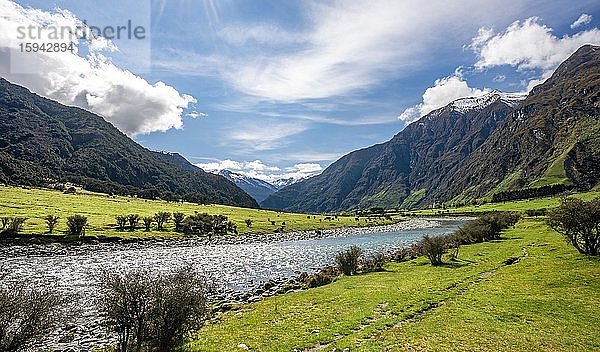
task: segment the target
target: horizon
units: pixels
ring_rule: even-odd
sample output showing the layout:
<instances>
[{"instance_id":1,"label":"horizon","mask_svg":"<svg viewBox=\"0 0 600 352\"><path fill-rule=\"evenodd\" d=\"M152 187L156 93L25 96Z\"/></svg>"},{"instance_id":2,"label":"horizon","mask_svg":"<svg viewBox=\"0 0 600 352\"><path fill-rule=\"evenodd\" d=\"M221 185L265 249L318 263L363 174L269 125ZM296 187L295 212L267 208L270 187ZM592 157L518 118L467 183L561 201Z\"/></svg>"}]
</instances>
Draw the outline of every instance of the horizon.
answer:
<instances>
[{"instance_id":1,"label":"horizon","mask_svg":"<svg viewBox=\"0 0 600 352\"><path fill-rule=\"evenodd\" d=\"M4 78L63 104L81 107L101 116L148 149L179 153L197 166L213 172L223 169L271 182L278 178L305 177L319 173L340 157L352 151L387 141L416 119L457 99L482 95L492 91L527 92L550 76L562 61L583 44L600 44L600 31L597 26L600 4L586 0L574 6L567 2L520 1L507 8L500 1L466 4L399 2L356 3L348 2L278 2L149 1L138 4L129 0L99 7L74 1L0 1L2 43L0 72ZM13 37L19 24L74 25L83 21L100 25L141 24L148 36L142 40L97 40L93 45L79 41L78 52L64 53L45 65L45 55L28 53L25 63L40 69L33 72L19 72L11 55L17 47Z\"/></svg>"}]
</instances>

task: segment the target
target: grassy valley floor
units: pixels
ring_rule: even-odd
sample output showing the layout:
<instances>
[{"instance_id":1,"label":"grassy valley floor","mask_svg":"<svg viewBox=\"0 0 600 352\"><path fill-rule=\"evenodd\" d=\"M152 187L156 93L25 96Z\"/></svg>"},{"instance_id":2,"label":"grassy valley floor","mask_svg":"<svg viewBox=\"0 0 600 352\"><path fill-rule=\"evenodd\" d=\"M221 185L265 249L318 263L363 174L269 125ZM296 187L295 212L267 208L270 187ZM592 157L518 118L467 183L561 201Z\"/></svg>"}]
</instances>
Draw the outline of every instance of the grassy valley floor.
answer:
<instances>
[{"instance_id":1,"label":"grassy valley floor","mask_svg":"<svg viewBox=\"0 0 600 352\"><path fill-rule=\"evenodd\" d=\"M531 218L520 221L514 228L505 232L501 241L463 246L457 262L440 267L431 267L424 258L398 264L389 264L384 272L342 278L327 286L272 298L230 312L220 317L221 321L204 327L187 347L194 351L242 351L243 344L256 351L341 351L346 348L355 351L600 351L600 259L583 256L567 245L559 235L545 226L541 220ZM519 259L511 265L505 263L509 258Z\"/></svg>"},{"instance_id":2,"label":"grassy valley floor","mask_svg":"<svg viewBox=\"0 0 600 352\"><path fill-rule=\"evenodd\" d=\"M200 205L189 203L176 203L159 200L147 200L129 197L117 196L81 191L76 194L64 194L58 191L43 189L0 186L0 216L19 216L28 218L23 233L28 234L43 234L47 231L43 218L48 215L55 215L61 217L55 233L61 236L66 230L66 217L76 214L87 216L89 226L86 232L87 236L102 236L126 238L179 238L182 234L174 232L173 223L168 223L163 231L154 230L145 233L140 222L136 231L116 231L115 215L138 214L142 217L149 216L161 211L172 212L181 212L187 215L192 215L196 212L225 215L235 222L240 234L266 234L273 233L283 225L285 232L390 224L394 222L377 217L368 218L362 217L357 221L353 216L340 216L336 218L325 216L289 213L216 205ZM251 227L247 227L245 221L250 218L253 222Z\"/></svg>"}]
</instances>

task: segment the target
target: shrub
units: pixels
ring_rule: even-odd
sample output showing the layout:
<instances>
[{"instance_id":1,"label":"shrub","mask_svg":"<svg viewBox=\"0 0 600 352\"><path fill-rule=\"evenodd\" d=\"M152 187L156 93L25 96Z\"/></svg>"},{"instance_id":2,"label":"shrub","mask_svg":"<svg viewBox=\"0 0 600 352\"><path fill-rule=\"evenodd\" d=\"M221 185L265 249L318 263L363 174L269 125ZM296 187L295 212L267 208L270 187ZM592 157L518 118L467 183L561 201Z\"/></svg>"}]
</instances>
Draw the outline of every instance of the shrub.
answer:
<instances>
[{"instance_id":1,"label":"shrub","mask_svg":"<svg viewBox=\"0 0 600 352\"><path fill-rule=\"evenodd\" d=\"M335 261L340 271L345 275L349 276L353 275L357 272L358 268L359 260L362 255L362 250L356 246L352 246L351 248L345 251L338 253L335 258Z\"/></svg>"},{"instance_id":2,"label":"shrub","mask_svg":"<svg viewBox=\"0 0 600 352\"><path fill-rule=\"evenodd\" d=\"M526 215L532 217L542 216L546 216L548 212L547 208L541 208L539 209L529 209L525 211Z\"/></svg>"},{"instance_id":3,"label":"shrub","mask_svg":"<svg viewBox=\"0 0 600 352\"><path fill-rule=\"evenodd\" d=\"M59 218L58 216L50 215L49 215L44 218L48 229L48 233L52 234L56 225L58 224Z\"/></svg>"},{"instance_id":4,"label":"shrub","mask_svg":"<svg viewBox=\"0 0 600 352\"><path fill-rule=\"evenodd\" d=\"M596 255L600 255L600 196L590 201L585 201L578 199L567 199L563 201L561 205L549 213L548 218L548 225L564 236L566 240L578 250L581 254Z\"/></svg>"},{"instance_id":5,"label":"shrub","mask_svg":"<svg viewBox=\"0 0 600 352\"><path fill-rule=\"evenodd\" d=\"M150 231L152 224L154 220L154 218L152 217L143 217L143 220L142 218L145 227L145 231L148 232Z\"/></svg>"},{"instance_id":6,"label":"shrub","mask_svg":"<svg viewBox=\"0 0 600 352\"><path fill-rule=\"evenodd\" d=\"M172 273L162 276L154 276L144 271L134 271L121 275L107 272L102 275L101 282L104 292L100 306L105 318L106 325L118 335L118 351L173 351L189 332L199 329L208 317L209 312L206 296L208 287L204 280L188 267L184 267Z\"/></svg>"},{"instance_id":7,"label":"shrub","mask_svg":"<svg viewBox=\"0 0 600 352\"><path fill-rule=\"evenodd\" d=\"M130 231L134 231L138 224L140 219L140 216L137 214L130 214L128 215L127 216L127 220L129 225L129 229Z\"/></svg>"},{"instance_id":8,"label":"shrub","mask_svg":"<svg viewBox=\"0 0 600 352\"><path fill-rule=\"evenodd\" d=\"M10 218L8 217L1 217L0 219L0 223L2 226L1 230L5 230L7 227L10 221Z\"/></svg>"},{"instance_id":9,"label":"shrub","mask_svg":"<svg viewBox=\"0 0 600 352\"><path fill-rule=\"evenodd\" d=\"M403 262L407 261L412 260L418 257L419 254L417 249L416 246L408 246L410 247L405 247L398 250L394 252L390 255L390 259L395 262Z\"/></svg>"},{"instance_id":10,"label":"shrub","mask_svg":"<svg viewBox=\"0 0 600 352\"><path fill-rule=\"evenodd\" d=\"M382 253L376 253L365 259L360 262L361 271L366 273L369 272L374 272L383 271L383 267L387 260L386 256Z\"/></svg>"},{"instance_id":11,"label":"shrub","mask_svg":"<svg viewBox=\"0 0 600 352\"><path fill-rule=\"evenodd\" d=\"M88 221L87 217L77 214L76 215L70 216L67 219L68 234L73 236L80 237L85 237L85 228L87 225Z\"/></svg>"},{"instance_id":12,"label":"shrub","mask_svg":"<svg viewBox=\"0 0 600 352\"><path fill-rule=\"evenodd\" d=\"M1 233L4 234L13 236L18 234L18 233L22 231L24 223L26 222L27 218L23 217L6 217L8 218L3 218L3 227Z\"/></svg>"},{"instance_id":13,"label":"shrub","mask_svg":"<svg viewBox=\"0 0 600 352\"><path fill-rule=\"evenodd\" d=\"M185 218L185 214L184 214L180 212L174 212L173 214L173 218L175 226L175 231L181 231L181 227Z\"/></svg>"},{"instance_id":14,"label":"shrub","mask_svg":"<svg viewBox=\"0 0 600 352\"><path fill-rule=\"evenodd\" d=\"M219 215L212 215L205 213L198 213L187 217L183 225L183 232L187 235L199 235L206 234L210 236L215 235L225 235L229 233L237 233L237 227L227 216Z\"/></svg>"},{"instance_id":15,"label":"shrub","mask_svg":"<svg viewBox=\"0 0 600 352\"><path fill-rule=\"evenodd\" d=\"M171 214L168 212L159 212L154 215L154 220L156 221L158 230L163 230L164 224L169 221L170 221L171 217Z\"/></svg>"},{"instance_id":16,"label":"shrub","mask_svg":"<svg viewBox=\"0 0 600 352\"><path fill-rule=\"evenodd\" d=\"M31 344L52 332L63 319L64 314L61 305L65 302L62 298L48 289L29 288L22 284L0 284L0 350L9 352L23 350Z\"/></svg>"},{"instance_id":17,"label":"shrub","mask_svg":"<svg viewBox=\"0 0 600 352\"><path fill-rule=\"evenodd\" d=\"M445 236L438 236L432 237L425 235L417 244L421 254L426 255L430 261L432 265L438 265L442 264L442 258L443 254L447 251L447 242Z\"/></svg>"},{"instance_id":18,"label":"shrub","mask_svg":"<svg viewBox=\"0 0 600 352\"><path fill-rule=\"evenodd\" d=\"M116 215L115 218L117 223L117 227L119 231L124 231L128 220L126 215Z\"/></svg>"},{"instance_id":19,"label":"shrub","mask_svg":"<svg viewBox=\"0 0 600 352\"><path fill-rule=\"evenodd\" d=\"M244 221L246 225L248 228L252 227L253 221L252 219L247 219Z\"/></svg>"},{"instance_id":20,"label":"shrub","mask_svg":"<svg viewBox=\"0 0 600 352\"><path fill-rule=\"evenodd\" d=\"M339 269L333 266L329 266L323 268L316 273L308 277L305 282L306 287L313 288L323 286L331 283L335 281L339 276L341 274Z\"/></svg>"}]
</instances>

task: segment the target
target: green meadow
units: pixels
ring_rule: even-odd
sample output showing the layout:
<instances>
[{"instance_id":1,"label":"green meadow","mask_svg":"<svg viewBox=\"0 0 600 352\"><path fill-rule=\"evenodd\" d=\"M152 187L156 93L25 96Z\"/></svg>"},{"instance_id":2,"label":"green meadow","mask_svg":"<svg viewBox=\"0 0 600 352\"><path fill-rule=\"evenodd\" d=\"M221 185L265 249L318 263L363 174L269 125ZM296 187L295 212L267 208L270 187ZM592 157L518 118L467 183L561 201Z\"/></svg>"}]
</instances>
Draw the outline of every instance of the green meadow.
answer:
<instances>
[{"instance_id":1,"label":"green meadow","mask_svg":"<svg viewBox=\"0 0 600 352\"><path fill-rule=\"evenodd\" d=\"M514 228L504 232L502 240L461 247L458 262L434 268L423 257L409 262L387 264L386 271L342 278L330 285L267 299L225 314L201 330L187 346L191 351L241 351L244 345L256 351L417 351L600 351L600 259L581 256L540 219L529 218L520 221ZM504 262L510 258L519 258L516 263L509 265Z\"/></svg>"},{"instance_id":2,"label":"green meadow","mask_svg":"<svg viewBox=\"0 0 600 352\"><path fill-rule=\"evenodd\" d=\"M0 217L11 216L28 217L23 234L42 234L47 232L44 217L48 215L60 216L60 221L54 233L60 235L67 230L65 223L67 217L76 214L87 216L89 225L85 235L102 236L112 236L128 238L176 238L182 235L173 231L173 224L169 222L163 231L153 230L149 232L144 232L142 223L135 232L126 231L122 232L116 230L115 215L138 214L142 217L149 216L161 211L183 213L191 216L195 212L225 215L235 222L240 234L261 234L272 233L284 225L284 232L376 225L392 223L376 216L371 218L361 217L358 222L353 216L340 216L336 218L320 215L299 214L217 205L200 205L189 203L177 203L158 200L148 200L80 191L75 194L64 194L58 191L34 188L6 187L0 185ZM252 219L252 226L247 228L246 219Z\"/></svg>"}]
</instances>

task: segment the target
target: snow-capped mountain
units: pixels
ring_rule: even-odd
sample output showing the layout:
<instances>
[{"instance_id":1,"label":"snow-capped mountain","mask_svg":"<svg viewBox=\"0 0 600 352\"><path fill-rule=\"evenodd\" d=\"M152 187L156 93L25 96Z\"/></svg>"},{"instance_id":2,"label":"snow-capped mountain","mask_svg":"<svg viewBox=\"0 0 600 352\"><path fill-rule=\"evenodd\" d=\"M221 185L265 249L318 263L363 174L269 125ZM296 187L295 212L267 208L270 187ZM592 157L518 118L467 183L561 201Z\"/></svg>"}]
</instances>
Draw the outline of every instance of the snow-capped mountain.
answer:
<instances>
[{"instance_id":1,"label":"snow-capped mountain","mask_svg":"<svg viewBox=\"0 0 600 352\"><path fill-rule=\"evenodd\" d=\"M232 172L228 170L220 170L219 175L223 176L233 182L247 193L252 197L258 202L260 202L265 199L271 194L277 191L279 188L263 180L246 176L242 174Z\"/></svg>"},{"instance_id":2,"label":"snow-capped mountain","mask_svg":"<svg viewBox=\"0 0 600 352\"><path fill-rule=\"evenodd\" d=\"M291 177L289 178L285 178L279 179L275 181L272 183L278 190L286 187L304 180L306 178L295 178Z\"/></svg>"},{"instance_id":3,"label":"snow-capped mountain","mask_svg":"<svg viewBox=\"0 0 600 352\"><path fill-rule=\"evenodd\" d=\"M491 92L477 97L469 97L455 100L446 107L458 112L463 113L473 110L481 110L486 107L497 101L501 101L511 107L515 107L516 105L527 97L527 93L506 93L495 90Z\"/></svg>"}]
</instances>

